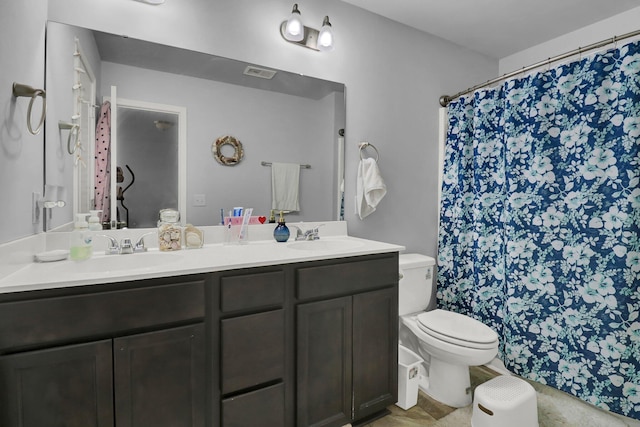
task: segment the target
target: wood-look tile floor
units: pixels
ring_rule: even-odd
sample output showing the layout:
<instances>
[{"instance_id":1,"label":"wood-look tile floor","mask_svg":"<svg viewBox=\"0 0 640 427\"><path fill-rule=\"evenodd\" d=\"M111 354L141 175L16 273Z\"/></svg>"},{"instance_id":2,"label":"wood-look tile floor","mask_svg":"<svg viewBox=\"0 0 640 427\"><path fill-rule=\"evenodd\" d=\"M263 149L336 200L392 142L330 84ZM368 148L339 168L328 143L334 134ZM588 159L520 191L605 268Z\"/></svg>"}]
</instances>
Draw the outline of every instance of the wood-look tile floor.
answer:
<instances>
[{"instance_id":1,"label":"wood-look tile floor","mask_svg":"<svg viewBox=\"0 0 640 427\"><path fill-rule=\"evenodd\" d=\"M538 407L538 419L540 427L626 427L630 425L622 419L586 403L568 394L538 383L530 382L536 391ZM388 408L391 413L362 427L462 427L471 426L472 409L471 405L464 408L453 408L436 401L420 391L417 405L406 411L394 405ZM470 367L471 383L472 389L499 374L488 368L482 367Z\"/></svg>"},{"instance_id":2,"label":"wood-look tile floor","mask_svg":"<svg viewBox=\"0 0 640 427\"><path fill-rule=\"evenodd\" d=\"M394 405L388 408L392 413L363 427L394 427L435 426L438 421L453 413L457 409L452 407L445 405L431 398L421 391L419 392L417 405L406 411ZM472 390L478 385L498 375L497 373L490 369L485 367L471 367L470 370Z\"/></svg>"}]
</instances>

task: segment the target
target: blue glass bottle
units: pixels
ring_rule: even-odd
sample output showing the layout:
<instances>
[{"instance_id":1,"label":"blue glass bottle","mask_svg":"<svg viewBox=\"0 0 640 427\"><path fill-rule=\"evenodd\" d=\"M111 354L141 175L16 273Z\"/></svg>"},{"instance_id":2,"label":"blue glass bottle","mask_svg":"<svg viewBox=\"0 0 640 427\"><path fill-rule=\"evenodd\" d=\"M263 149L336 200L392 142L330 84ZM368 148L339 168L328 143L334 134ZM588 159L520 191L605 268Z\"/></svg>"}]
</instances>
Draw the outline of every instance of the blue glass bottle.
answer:
<instances>
[{"instance_id":1,"label":"blue glass bottle","mask_svg":"<svg viewBox=\"0 0 640 427\"><path fill-rule=\"evenodd\" d=\"M284 216L281 210L279 219L278 224L275 228L273 233L274 237L277 242L285 242L289 239L290 233L289 228L286 226Z\"/></svg>"}]
</instances>

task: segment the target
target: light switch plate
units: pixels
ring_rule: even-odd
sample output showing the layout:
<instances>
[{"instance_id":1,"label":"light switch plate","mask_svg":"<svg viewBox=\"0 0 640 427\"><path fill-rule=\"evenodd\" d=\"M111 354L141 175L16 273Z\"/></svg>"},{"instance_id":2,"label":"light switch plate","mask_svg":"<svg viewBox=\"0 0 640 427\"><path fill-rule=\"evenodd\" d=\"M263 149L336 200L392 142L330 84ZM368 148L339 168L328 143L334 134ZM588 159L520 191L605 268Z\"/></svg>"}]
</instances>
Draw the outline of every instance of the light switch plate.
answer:
<instances>
[{"instance_id":1,"label":"light switch plate","mask_svg":"<svg viewBox=\"0 0 640 427\"><path fill-rule=\"evenodd\" d=\"M193 206L197 207L201 207L206 206L206 199L205 194L194 194L193 197Z\"/></svg>"}]
</instances>

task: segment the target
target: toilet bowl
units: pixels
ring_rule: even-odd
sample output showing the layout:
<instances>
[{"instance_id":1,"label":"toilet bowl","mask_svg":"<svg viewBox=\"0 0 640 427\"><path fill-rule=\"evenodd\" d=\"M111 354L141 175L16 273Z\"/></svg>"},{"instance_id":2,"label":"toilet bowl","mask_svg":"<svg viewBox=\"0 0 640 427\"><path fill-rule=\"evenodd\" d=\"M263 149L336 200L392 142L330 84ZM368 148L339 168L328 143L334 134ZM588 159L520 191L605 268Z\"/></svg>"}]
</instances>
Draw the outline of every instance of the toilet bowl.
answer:
<instances>
[{"instance_id":1,"label":"toilet bowl","mask_svg":"<svg viewBox=\"0 0 640 427\"><path fill-rule=\"evenodd\" d=\"M469 366L475 366L488 363L496 356L498 349L498 336L487 326L469 317L459 314L442 310L429 311L401 316L402 323L416 336L419 347L418 354L429 357L429 366L427 370L427 381L423 383L423 390L434 399L449 406L456 407L463 407L471 404ZM433 326L429 327L425 325L425 321L420 319L423 315L432 313L445 316L456 315L465 320L460 320L459 327L469 326L469 329L460 329L460 337L446 335ZM482 330L482 336L487 339L471 340L467 341L463 338L469 330Z\"/></svg>"},{"instance_id":2,"label":"toilet bowl","mask_svg":"<svg viewBox=\"0 0 640 427\"><path fill-rule=\"evenodd\" d=\"M427 377L419 386L430 396L440 402L453 407L463 407L471 404L472 399L470 388L469 366L475 366L488 363L497 355L499 341L498 336L492 329L478 321L462 314L439 309L428 311L423 311L428 307L432 292L432 279L435 262L432 258L417 254L400 254L401 280L399 294L400 336L405 338L402 343L425 359L424 371Z\"/></svg>"}]
</instances>

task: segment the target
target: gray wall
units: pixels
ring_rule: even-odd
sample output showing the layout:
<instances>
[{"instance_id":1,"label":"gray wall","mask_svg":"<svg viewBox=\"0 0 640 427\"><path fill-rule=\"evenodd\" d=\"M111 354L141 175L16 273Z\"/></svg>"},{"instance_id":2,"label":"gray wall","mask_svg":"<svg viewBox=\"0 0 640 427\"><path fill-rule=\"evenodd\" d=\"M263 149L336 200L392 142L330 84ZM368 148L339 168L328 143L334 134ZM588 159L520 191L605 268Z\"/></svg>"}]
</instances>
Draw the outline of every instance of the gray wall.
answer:
<instances>
[{"instance_id":1,"label":"gray wall","mask_svg":"<svg viewBox=\"0 0 640 427\"><path fill-rule=\"evenodd\" d=\"M526 66L557 55L572 51L581 46L585 46L638 30L638 23L640 19L640 6L625 12L540 44L500 59L499 70L500 75L508 73ZM624 41L619 41L616 45L621 46L634 39L628 39ZM565 60L570 61L575 60L575 57Z\"/></svg>"},{"instance_id":2,"label":"gray wall","mask_svg":"<svg viewBox=\"0 0 640 427\"><path fill-rule=\"evenodd\" d=\"M498 67L497 61L336 0L300 3L301 11L309 24L318 28L324 15L331 17L336 39L336 49L329 53L319 53L287 43L279 35L279 25L291 10L291 2L278 0L168 0L161 8L130 0L113 0L106 2L88 2L84 0L49 0L49 18L53 20L210 53L344 83L347 87L346 166L346 216L351 234L405 245L409 250L435 255L437 227L437 181L438 97L496 76ZM363 139L373 143L380 152L380 167L389 191L375 213L361 222L354 214L355 179L359 155L357 143ZM14 53L0 57L0 65L11 64L16 60ZM35 19L33 34L42 34L45 22ZM29 223L19 235L10 229L4 240L28 234ZM32 158L41 163L42 154L35 153ZM35 6L46 11L46 5L38 1ZM23 25L8 27L22 33ZM0 194L5 200L7 188L1 188ZM44 51L40 45L40 59Z\"/></svg>"},{"instance_id":3,"label":"gray wall","mask_svg":"<svg viewBox=\"0 0 640 427\"><path fill-rule=\"evenodd\" d=\"M19 1L1 1L0 9L0 91L0 204L3 208L3 219L0 228L0 242L5 242L36 233L42 229L42 225L33 225L31 216L32 192L43 192L43 131L37 136L32 135L27 131L26 118L29 101L26 97L17 99L12 96L12 82L31 85L36 88L44 88L44 54L45 22L47 15L47 0L21 0ZM38 100L33 109L34 127L40 117L41 105Z\"/></svg>"}]
</instances>

